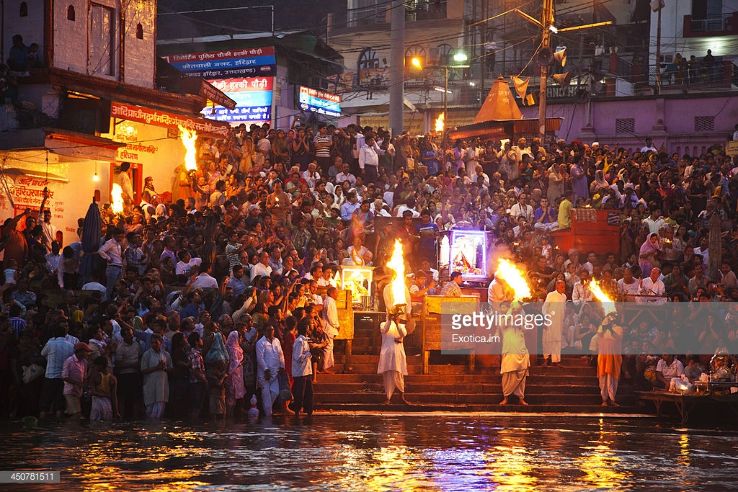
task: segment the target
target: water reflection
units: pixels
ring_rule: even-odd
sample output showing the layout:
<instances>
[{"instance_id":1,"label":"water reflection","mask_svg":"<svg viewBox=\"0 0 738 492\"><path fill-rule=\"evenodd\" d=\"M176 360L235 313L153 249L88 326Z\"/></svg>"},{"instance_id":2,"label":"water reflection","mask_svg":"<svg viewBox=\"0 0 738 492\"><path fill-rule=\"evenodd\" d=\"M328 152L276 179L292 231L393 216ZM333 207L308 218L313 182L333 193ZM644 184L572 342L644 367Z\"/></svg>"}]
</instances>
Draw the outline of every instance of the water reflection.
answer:
<instances>
[{"instance_id":1,"label":"water reflection","mask_svg":"<svg viewBox=\"0 0 738 492\"><path fill-rule=\"evenodd\" d=\"M268 486L317 490L408 490L412 489L451 490L537 490L567 487L583 489L642 488L682 489L705 482L718 489L734 487L733 471L738 463L734 451L738 445L738 432L685 431L659 428L653 420L598 420L567 417L479 417L437 416L429 417L319 416L311 422L290 420L249 424L187 426L168 422L159 425L116 423L110 427L49 424L33 430L0 423L4 445L0 458L0 469L61 469L64 486L71 490L135 490L158 491L253 488L259 491Z\"/></svg>"}]
</instances>

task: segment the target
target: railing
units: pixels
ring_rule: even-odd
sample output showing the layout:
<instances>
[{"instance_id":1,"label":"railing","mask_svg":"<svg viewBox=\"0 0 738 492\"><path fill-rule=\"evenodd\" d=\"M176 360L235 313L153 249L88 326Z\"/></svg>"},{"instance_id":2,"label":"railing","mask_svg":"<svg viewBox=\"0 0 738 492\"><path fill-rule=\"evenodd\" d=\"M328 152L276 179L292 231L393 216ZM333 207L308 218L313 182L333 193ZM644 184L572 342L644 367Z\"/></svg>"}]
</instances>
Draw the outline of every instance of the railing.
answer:
<instances>
[{"instance_id":1,"label":"railing","mask_svg":"<svg viewBox=\"0 0 738 492\"><path fill-rule=\"evenodd\" d=\"M738 13L734 12L733 13L718 15L703 19L696 19L690 15L684 16L683 25L683 31L684 37L693 37L709 35L723 35L738 34Z\"/></svg>"},{"instance_id":2,"label":"railing","mask_svg":"<svg viewBox=\"0 0 738 492\"><path fill-rule=\"evenodd\" d=\"M352 28L381 25L388 23L388 16L391 9L386 2L378 2L372 5L347 10L347 17L346 28ZM406 21L411 22L417 21L446 19L447 13L447 0L417 0L413 6L406 6Z\"/></svg>"}]
</instances>

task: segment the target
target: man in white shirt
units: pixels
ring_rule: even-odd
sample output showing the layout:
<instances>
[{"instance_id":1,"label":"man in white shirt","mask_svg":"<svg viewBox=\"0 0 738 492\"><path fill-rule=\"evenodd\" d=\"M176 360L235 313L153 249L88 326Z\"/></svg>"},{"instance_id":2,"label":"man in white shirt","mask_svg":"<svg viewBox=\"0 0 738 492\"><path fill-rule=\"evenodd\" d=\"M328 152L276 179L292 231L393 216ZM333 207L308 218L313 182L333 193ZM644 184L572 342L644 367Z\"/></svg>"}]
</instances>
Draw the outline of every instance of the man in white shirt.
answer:
<instances>
[{"instance_id":1,"label":"man in white shirt","mask_svg":"<svg viewBox=\"0 0 738 492\"><path fill-rule=\"evenodd\" d=\"M184 276L188 276L193 267L199 267L202 263L202 258L192 258L189 252L185 250L181 250L178 255L180 260L175 267L175 274L178 276L182 275Z\"/></svg>"},{"instance_id":2,"label":"man in white shirt","mask_svg":"<svg viewBox=\"0 0 738 492\"><path fill-rule=\"evenodd\" d=\"M379 161L379 156L382 152L378 145L377 145L372 137L366 139L366 145L359 149L359 167L365 179L365 183L374 183L377 181Z\"/></svg>"},{"instance_id":3,"label":"man in white shirt","mask_svg":"<svg viewBox=\"0 0 738 492\"><path fill-rule=\"evenodd\" d=\"M307 336L307 330L309 325L306 320L302 320L303 322L297 324L298 336L293 344L292 355L292 364L291 368L293 380L293 401L288 405L297 417L302 409L308 416L312 414L313 406L312 356L309 342Z\"/></svg>"},{"instance_id":4,"label":"man in white shirt","mask_svg":"<svg viewBox=\"0 0 738 492\"><path fill-rule=\"evenodd\" d=\"M193 289L217 289L219 288L217 280L213 277L205 270L202 270L198 275L192 283L190 287Z\"/></svg>"},{"instance_id":5,"label":"man in white shirt","mask_svg":"<svg viewBox=\"0 0 738 492\"><path fill-rule=\"evenodd\" d=\"M116 229L112 234L112 238L105 242L98 252L99 256L107 262L106 275L106 299L110 300L110 297L117 282L121 276L123 265L122 248L122 244L124 240L124 232Z\"/></svg>"},{"instance_id":6,"label":"man in white shirt","mask_svg":"<svg viewBox=\"0 0 738 492\"><path fill-rule=\"evenodd\" d=\"M251 268L250 280L252 283L257 276L270 276L272 272L272 269L269 265L269 254L267 251L263 251L260 256L259 262Z\"/></svg>"},{"instance_id":7,"label":"man in white shirt","mask_svg":"<svg viewBox=\"0 0 738 492\"><path fill-rule=\"evenodd\" d=\"M303 172L301 176L307 183L310 189L314 189L317 182L321 177L317 170L317 164L314 162L310 162L306 171Z\"/></svg>"},{"instance_id":8,"label":"man in white shirt","mask_svg":"<svg viewBox=\"0 0 738 492\"><path fill-rule=\"evenodd\" d=\"M654 296L650 298L644 297L638 298L643 302L655 304L663 304L667 302L665 295L666 290L663 281L660 279L661 275L661 271L659 267L653 267L650 272L650 276L641 280L640 287L640 296Z\"/></svg>"},{"instance_id":9,"label":"man in white shirt","mask_svg":"<svg viewBox=\"0 0 738 492\"><path fill-rule=\"evenodd\" d=\"M658 150L653 146L653 142L651 138L649 137L645 139L645 146L641 148L640 152L643 153L654 152L658 152Z\"/></svg>"},{"instance_id":10,"label":"man in white shirt","mask_svg":"<svg viewBox=\"0 0 738 492\"><path fill-rule=\"evenodd\" d=\"M264 415L268 417L272 415L272 409L279 396L280 390L278 378L278 374L284 370L285 366L284 355L279 341L274 335L274 326L270 324L265 329L265 334L256 344L257 376L257 386L262 390L262 399Z\"/></svg>"},{"instance_id":11,"label":"man in white shirt","mask_svg":"<svg viewBox=\"0 0 738 492\"><path fill-rule=\"evenodd\" d=\"M532 206L527 204L527 196L523 193L521 193L518 199L518 202L511 207L510 212L511 217L516 219L520 217L524 218L528 224L532 223L534 212Z\"/></svg>"},{"instance_id":12,"label":"man in white shirt","mask_svg":"<svg viewBox=\"0 0 738 492\"><path fill-rule=\"evenodd\" d=\"M684 373L684 367L680 360L675 357L671 354L664 354L657 364L656 371L656 381L655 385L668 389L672 378L680 378Z\"/></svg>"},{"instance_id":13,"label":"man in white shirt","mask_svg":"<svg viewBox=\"0 0 738 492\"><path fill-rule=\"evenodd\" d=\"M329 368L334 367L335 363L333 351L334 339L339 333L340 328L336 301L337 293L337 288L332 286L327 289L327 293L323 307L323 314L325 322L325 331L328 340L328 344L324 350L324 369L327 373Z\"/></svg>"},{"instance_id":14,"label":"man in white shirt","mask_svg":"<svg viewBox=\"0 0 738 492\"><path fill-rule=\"evenodd\" d=\"M654 233L658 234L661 229L666 223L664 219L660 214L660 210L656 209L649 216L641 222L649 227L649 235Z\"/></svg>"},{"instance_id":15,"label":"man in white shirt","mask_svg":"<svg viewBox=\"0 0 738 492\"><path fill-rule=\"evenodd\" d=\"M335 179L337 184L340 184L347 180L353 188L356 182L356 177L349 172L349 163L342 163L340 169L342 171L337 174ZM337 157L337 160L341 158Z\"/></svg>"},{"instance_id":16,"label":"man in white shirt","mask_svg":"<svg viewBox=\"0 0 738 492\"><path fill-rule=\"evenodd\" d=\"M396 217L401 218L403 217L405 211L410 211L413 218L420 218L420 213L414 209L416 204L414 196L407 199L406 203L398 206L396 214Z\"/></svg>"}]
</instances>

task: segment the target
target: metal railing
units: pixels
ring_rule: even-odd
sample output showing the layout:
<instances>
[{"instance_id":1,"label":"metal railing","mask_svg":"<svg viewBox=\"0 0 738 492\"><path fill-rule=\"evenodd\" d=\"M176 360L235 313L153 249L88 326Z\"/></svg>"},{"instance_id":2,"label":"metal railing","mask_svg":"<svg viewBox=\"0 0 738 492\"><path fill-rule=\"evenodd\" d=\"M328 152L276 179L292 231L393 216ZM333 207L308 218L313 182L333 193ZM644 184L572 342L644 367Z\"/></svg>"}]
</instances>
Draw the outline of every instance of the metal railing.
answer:
<instances>
[{"instance_id":1,"label":"metal railing","mask_svg":"<svg viewBox=\"0 0 738 492\"><path fill-rule=\"evenodd\" d=\"M732 12L731 14L725 14L717 16L713 16L705 19L697 19L691 18L689 22L691 32L711 33L727 31L730 29L730 20L733 16Z\"/></svg>"},{"instance_id":2,"label":"metal railing","mask_svg":"<svg viewBox=\"0 0 738 492\"><path fill-rule=\"evenodd\" d=\"M386 2L377 2L372 5L347 10L347 16L346 27L351 28L382 25L388 22L387 16L389 9ZM412 5L410 4L406 5L406 21L410 22L428 20L438 20L447 18L447 0L418 0Z\"/></svg>"}]
</instances>

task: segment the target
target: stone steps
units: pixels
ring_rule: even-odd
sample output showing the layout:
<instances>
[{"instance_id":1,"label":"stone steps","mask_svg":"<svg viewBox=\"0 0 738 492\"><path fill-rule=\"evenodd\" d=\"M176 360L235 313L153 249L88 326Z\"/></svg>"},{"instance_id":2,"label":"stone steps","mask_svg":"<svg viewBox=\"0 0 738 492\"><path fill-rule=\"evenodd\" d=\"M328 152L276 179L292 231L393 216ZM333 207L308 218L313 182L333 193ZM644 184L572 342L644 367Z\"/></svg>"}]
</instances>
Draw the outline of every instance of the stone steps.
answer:
<instances>
[{"instance_id":1,"label":"stone steps","mask_svg":"<svg viewBox=\"0 0 738 492\"><path fill-rule=\"evenodd\" d=\"M622 405L618 407L603 407L599 405L579 405L575 404L563 405L532 405L524 406L513 403L505 406L498 405L499 400L491 404L463 404L459 405L449 404L437 404L429 405L413 403L409 405L393 403L389 405L379 404L352 403L332 404L321 404L317 406L318 411L351 412L391 413L396 412L401 413L424 412L467 412L534 413L538 414L549 413L590 414L640 414L643 410L631 405Z\"/></svg>"},{"instance_id":2,"label":"stone steps","mask_svg":"<svg viewBox=\"0 0 738 492\"><path fill-rule=\"evenodd\" d=\"M471 393L467 392L462 393L450 392L438 393L434 392L426 393L415 392L411 387L407 387L406 397L410 402L427 405L442 405L446 404L467 405L495 405L503 398L501 392L489 393L475 392ZM526 400L532 407L540 405L588 405L597 406L601 401L598 391L590 394L578 394L574 395L561 393L526 394ZM326 393L318 390L314 399L317 405L326 404L349 403L382 404L385 398L384 392L380 392Z\"/></svg>"}]
</instances>

